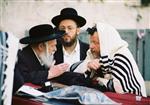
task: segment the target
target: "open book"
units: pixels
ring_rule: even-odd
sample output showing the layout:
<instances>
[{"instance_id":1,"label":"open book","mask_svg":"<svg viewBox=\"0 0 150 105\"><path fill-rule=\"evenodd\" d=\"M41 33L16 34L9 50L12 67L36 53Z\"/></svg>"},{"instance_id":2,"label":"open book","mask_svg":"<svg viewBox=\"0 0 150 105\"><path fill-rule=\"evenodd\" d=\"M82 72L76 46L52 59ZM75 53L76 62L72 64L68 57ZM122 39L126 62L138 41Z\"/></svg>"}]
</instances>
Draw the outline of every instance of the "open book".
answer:
<instances>
[{"instance_id":1,"label":"open book","mask_svg":"<svg viewBox=\"0 0 150 105\"><path fill-rule=\"evenodd\" d=\"M26 85L22 85L24 86L20 87L16 94L20 96L24 96L35 97L44 96L45 93L38 90L33 87Z\"/></svg>"},{"instance_id":2,"label":"open book","mask_svg":"<svg viewBox=\"0 0 150 105\"><path fill-rule=\"evenodd\" d=\"M45 93L35 89L35 88L28 86L24 86L19 89L18 92L22 92L32 96L35 97L43 97L47 99L51 99L64 100L76 100L81 104L116 104L114 105L119 104L112 100L104 94L101 92L97 90L90 88L81 86L77 86L73 85L74 86L68 86L60 89L56 89L56 90Z\"/></svg>"}]
</instances>

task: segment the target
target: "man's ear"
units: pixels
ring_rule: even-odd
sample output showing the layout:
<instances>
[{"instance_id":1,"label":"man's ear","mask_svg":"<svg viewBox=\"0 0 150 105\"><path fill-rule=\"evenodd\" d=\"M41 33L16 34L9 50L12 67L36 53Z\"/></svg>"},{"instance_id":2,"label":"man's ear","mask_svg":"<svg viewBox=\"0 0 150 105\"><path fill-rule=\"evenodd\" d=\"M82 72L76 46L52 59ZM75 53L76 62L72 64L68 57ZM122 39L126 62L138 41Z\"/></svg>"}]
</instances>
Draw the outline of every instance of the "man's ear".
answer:
<instances>
[{"instance_id":1,"label":"man's ear","mask_svg":"<svg viewBox=\"0 0 150 105\"><path fill-rule=\"evenodd\" d=\"M38 49L41 51L43 51L44 45L45 47L44 43L39 43L38 45Z\"/></svg>"},{"instance_id":2,"label":"man's ear","mask_svg":"<svg viewBox=\"0 0 150 105\"><path fill-rule=\"evenodd\" d=\"M77 35L81 34L80 33L80 28L77 28Z\"/></svg>"}]
</instances>

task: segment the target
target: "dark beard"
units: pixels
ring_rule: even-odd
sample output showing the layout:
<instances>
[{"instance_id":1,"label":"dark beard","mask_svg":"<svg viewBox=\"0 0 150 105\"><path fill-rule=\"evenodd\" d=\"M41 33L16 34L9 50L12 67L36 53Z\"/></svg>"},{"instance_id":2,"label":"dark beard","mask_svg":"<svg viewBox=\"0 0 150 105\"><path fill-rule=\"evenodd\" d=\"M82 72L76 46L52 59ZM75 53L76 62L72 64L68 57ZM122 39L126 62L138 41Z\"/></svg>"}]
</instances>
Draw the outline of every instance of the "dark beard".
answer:
<instances>
[{"instance_id":1,"label":"dark beard","mask_svg":"<svg viewBox=\"0 0 150 105\"><path fill-rule=\"evenodd\" d=\"M61 38L61 42L63 46L69 47L73 45L73 44L77 42L77 38L75 38L72 40L70 41L72 42L66 42L62 39L64 38Z\"/></svg>"}]
</instances>

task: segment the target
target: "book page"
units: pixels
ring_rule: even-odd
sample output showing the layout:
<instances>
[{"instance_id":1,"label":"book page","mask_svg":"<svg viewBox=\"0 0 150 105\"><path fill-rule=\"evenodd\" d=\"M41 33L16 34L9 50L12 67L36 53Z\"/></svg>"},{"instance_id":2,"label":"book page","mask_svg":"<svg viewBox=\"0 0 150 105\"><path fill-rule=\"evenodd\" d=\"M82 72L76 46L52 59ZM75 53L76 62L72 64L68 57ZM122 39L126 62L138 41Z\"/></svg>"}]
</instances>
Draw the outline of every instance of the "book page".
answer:
<instances>
[{"instance_id":1,"label":"book page","mask_svg":"<svg viewBox=\"0 0 150 105\"><path fill-rule=\"evenodd\" d=\"M25 93L29 95L31 95L35 97L41 96L45 94L44 93L33 88L34 87L24 85L17 91L18 95L20 91L21 92Z\"/></svg>"}]
</instances>

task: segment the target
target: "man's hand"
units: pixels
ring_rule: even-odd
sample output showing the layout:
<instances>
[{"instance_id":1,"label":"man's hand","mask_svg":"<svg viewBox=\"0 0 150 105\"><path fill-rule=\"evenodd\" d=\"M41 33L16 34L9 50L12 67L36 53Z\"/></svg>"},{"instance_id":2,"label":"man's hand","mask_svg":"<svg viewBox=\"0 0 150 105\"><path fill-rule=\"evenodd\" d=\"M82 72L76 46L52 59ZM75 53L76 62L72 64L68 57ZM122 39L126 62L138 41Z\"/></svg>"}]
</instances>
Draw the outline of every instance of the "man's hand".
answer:
<instances>
[{"instance_id":1,"label":"man's hand","mask_svg":"<svg viewBox=\"0 0 150 105\"><path fill-rule=\"evenodd\" d=\"M51 66L48 72L48 79L52 79L52 78L60 76L62 74L68 69L69 65L70 64L65 63L61 63L63 64L53 65Z\"/></svg>"},{"instance_id":2,"label":"man's hand","mask_svg":"<svg viewBox=\"0 0 150 105\"><path fill-rule=\"evenodd\" d=\"M87 65L87 67L91 70L96 70L100 68L100 66L99 59L95 59L90 61L89 61Z\"/></svg>"}]
</instances>

